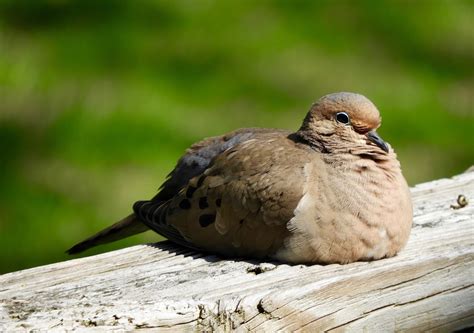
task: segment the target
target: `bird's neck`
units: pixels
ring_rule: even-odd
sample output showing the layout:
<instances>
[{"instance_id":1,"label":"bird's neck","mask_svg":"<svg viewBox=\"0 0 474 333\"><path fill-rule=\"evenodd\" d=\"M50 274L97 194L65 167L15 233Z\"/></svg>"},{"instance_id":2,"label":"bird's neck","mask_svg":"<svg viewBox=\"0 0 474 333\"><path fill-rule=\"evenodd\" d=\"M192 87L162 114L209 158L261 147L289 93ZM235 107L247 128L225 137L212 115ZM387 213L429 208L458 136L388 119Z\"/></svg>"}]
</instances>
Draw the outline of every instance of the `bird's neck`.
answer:
<instances>
[{"instance_id":1,"label":"bird's neck","mask_svg":"<svg viewBox=\"0 0 474 333\"><path fill-rule=\"evenodd\" d=\"M301 129L294 134L301 142L309 146L313 149L323 154L323 159L328 163L335 167L360 169L362 170L369 166L370 168L383 173L389 179L400 176L400 165L397 159L396 155L392 149L387 153L377 147L367 144L363 141L359 142L349 141L339 139L335 141L335 135L330 133L326 134L316 133L313 131L306 131Z\"/></svg>"},{"instance_id":2,"label":"bird's neck","mask_svg":"<svg viewBox=\"0 0 474 333\"><path fill-rule=\"evenodd\" d=\"M304 144L308 146L314 150L323 153L327 153L331 152L326 145L326 143L321 136L317 135L315 135L309 131L306 131L300 130L295 133L291 135L291 139L297 142L303 143Z\"/></svg>"},{"instance_id":3,"label":"bird's neck","mask_svg":"<svg viewBox=\"0 0 474 333\"><path fill-rule=\"evenodd\" d=\"M385 179L391 183L403 177L401 171L400 164L397 159L396 155L392 150L387 154L374 153L369 150L355 150L355 149L350 152L346 152L328 153L323 155L323 160L333 168L344 170L347 172L352 172L369 177L373 177L376 175Z\"/></svg>"}]
</instances>

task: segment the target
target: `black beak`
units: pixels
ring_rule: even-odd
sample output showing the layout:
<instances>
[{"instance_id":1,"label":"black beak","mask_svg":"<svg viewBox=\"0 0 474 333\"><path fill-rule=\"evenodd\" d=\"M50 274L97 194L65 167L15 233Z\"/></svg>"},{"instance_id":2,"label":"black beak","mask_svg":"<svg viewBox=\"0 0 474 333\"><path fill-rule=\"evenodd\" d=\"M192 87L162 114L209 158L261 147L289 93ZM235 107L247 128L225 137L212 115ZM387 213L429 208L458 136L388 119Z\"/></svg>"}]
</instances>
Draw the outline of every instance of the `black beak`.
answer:
<instances>
[{"instance_id":1,"label":"black beak","mask_svg":"<svg viewBox=\"0 0 474 333\"><path fill-rule=\"evenodd\" d=\"M376 131L370 131L367 135L368 140L374 143L383 150L388 153L389 151L389 147L377 133Z\"/></svg>"}]
</instances>

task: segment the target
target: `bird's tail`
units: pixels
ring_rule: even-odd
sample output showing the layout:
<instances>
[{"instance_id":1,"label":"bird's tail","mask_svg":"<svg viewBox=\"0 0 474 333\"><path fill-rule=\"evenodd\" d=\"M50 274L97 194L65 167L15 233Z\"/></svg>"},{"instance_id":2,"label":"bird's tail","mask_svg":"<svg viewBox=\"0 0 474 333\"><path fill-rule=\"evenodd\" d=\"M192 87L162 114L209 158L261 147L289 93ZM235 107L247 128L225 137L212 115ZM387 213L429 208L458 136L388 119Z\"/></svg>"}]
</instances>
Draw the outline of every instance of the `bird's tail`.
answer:
<instances>
[{"instance_id":1,"label":"bird's tail","mask_svg":"<svg viewBox=\"0 0 474 333\"><path fill-rule=\"evenodd\" d=\"M73 246L73 247L66 251L69 254L76 254L84 251L95 246L112 242L146 231L149 228L141 222L136 218L135 214L132 214L103 230L81 242Z\"/></svg>"}]
</instances>

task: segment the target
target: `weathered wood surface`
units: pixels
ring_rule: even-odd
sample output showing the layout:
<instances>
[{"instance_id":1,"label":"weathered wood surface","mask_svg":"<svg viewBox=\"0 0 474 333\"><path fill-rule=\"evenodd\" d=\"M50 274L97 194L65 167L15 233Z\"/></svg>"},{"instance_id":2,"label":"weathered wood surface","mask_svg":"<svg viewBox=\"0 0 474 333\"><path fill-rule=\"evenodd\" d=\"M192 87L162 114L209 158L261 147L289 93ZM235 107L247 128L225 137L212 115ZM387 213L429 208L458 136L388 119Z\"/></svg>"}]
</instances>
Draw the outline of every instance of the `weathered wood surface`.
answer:
<instances>
[{"instance_id":1,"label":"weathered wood surface","mask_svg":"<svg viewBox=\"0 0 474 333\"><path fill-rule=\"evenodd\" d=\"M352 331L447 331L474 325L474 171L448 179L443 179L419 185L412 189L415 209L414 227L408 246L398 257L368 263L364 262L346 265L308 266L291 266L283 264L261 264L244 261L225 260L180 249L168 243L136 246L108 253L7 274L0 276L0 331L25 330L118 330L149 329L155 331L226 331L234 329L238 331ZM460 193L473 202L460 209L451 208Z\"/></svg>"}]
</instances>

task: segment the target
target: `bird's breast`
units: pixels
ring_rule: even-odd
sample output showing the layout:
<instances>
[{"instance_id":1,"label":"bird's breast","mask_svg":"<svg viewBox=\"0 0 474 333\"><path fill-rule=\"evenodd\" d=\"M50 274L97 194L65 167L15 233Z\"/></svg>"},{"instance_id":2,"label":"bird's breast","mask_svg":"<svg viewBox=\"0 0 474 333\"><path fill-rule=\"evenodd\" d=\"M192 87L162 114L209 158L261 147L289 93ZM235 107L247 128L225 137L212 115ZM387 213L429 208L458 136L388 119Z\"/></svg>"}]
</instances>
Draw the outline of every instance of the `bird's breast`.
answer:
<instances>
[{"instance_id":1,"label":"bird's breast","mask_svg":"<svg viewBox=\"0 0 474 333\"><path fill-rule=\"evenodd\" d=\"M295 262L344 263L360 260L371 260L395 255L406 243L411 225L412 215L411 202L407 185L400 171L394 170L393 176L387 177L384 171L380 170L368 161L360 163L329 164L321 160L305 165L306 180L303 195L294 212L294 216L288 224L291 233L285 242L285 247L275 255L278 258Z\"/></svg>"}]
</instances>

